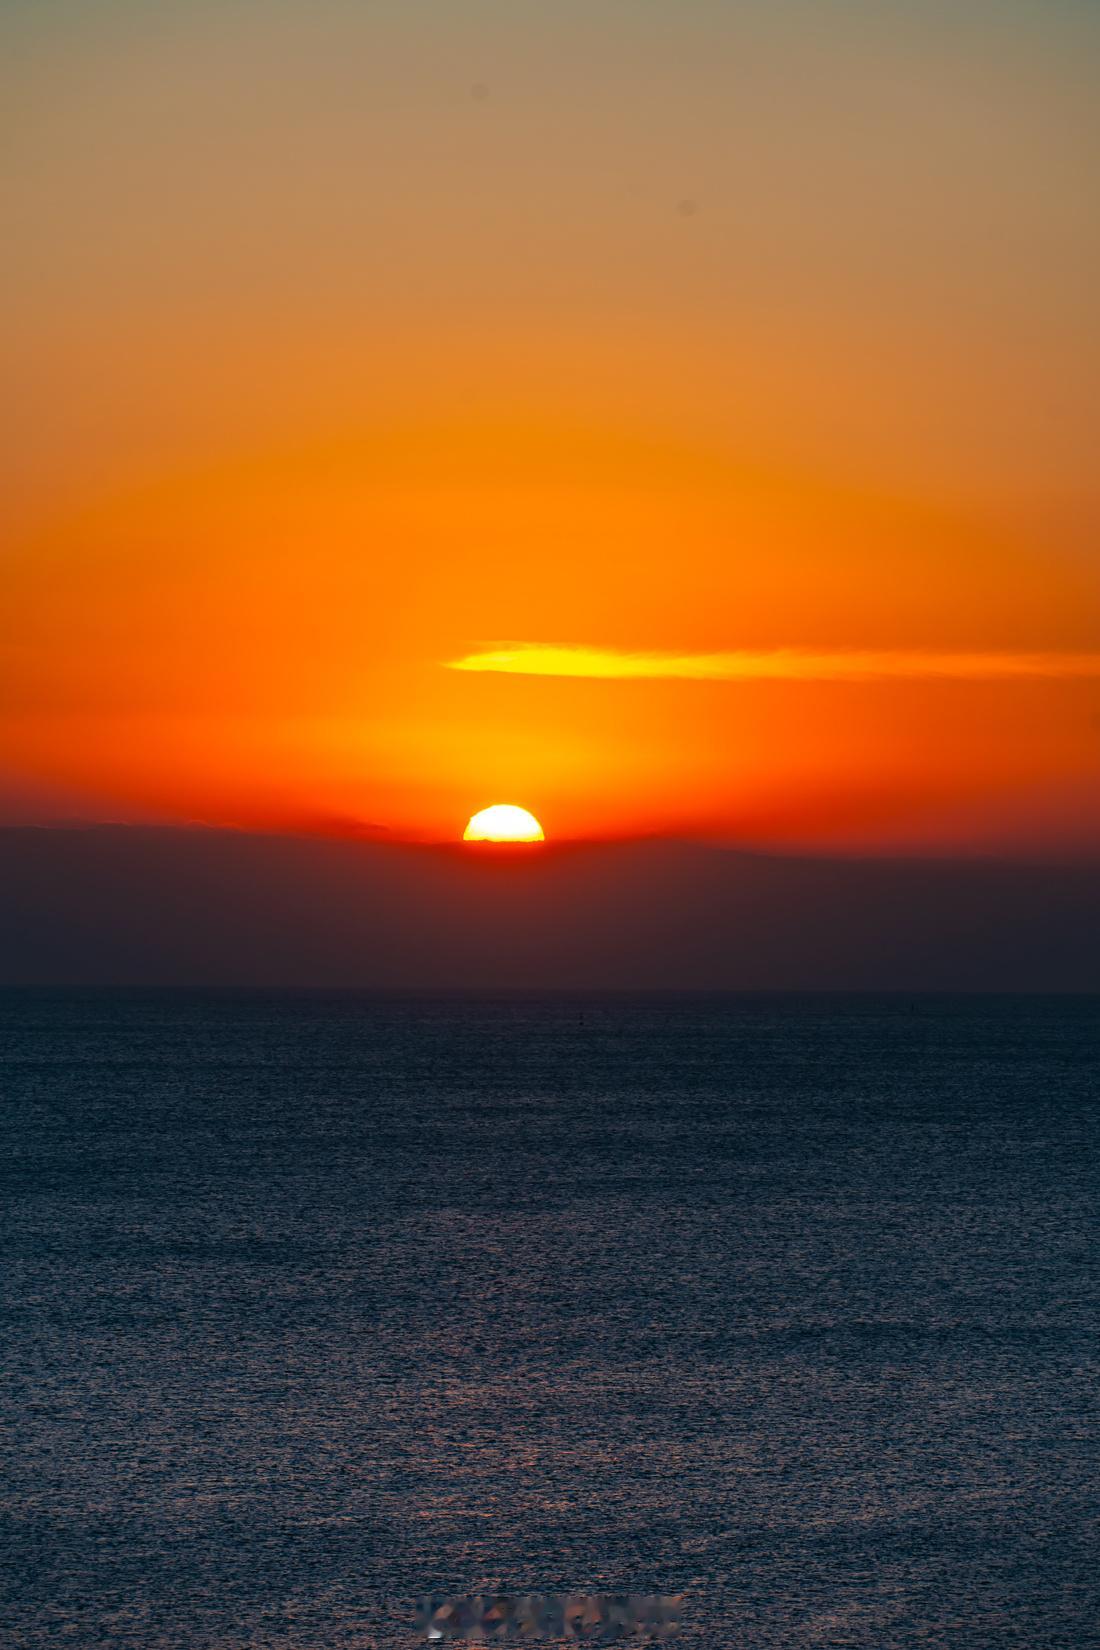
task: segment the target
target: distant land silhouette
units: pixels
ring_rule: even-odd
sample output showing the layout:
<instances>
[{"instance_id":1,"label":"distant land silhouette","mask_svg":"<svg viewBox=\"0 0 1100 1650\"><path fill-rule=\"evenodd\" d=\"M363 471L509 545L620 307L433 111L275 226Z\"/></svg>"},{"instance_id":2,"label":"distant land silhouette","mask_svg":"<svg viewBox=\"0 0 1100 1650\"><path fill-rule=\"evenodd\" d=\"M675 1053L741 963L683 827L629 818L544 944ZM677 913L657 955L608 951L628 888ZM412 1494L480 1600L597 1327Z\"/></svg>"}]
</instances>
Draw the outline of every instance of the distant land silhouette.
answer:
<instances>
[{"instance_id":1,"label":"distant land silhouette","mask_svg":"<svg viewBox=\"0 0 1100 1650\"><path fill-rule=\"evenodd\" d=\"M1026 864L984 860L796 858L658 840L502 852L208 830L114 827L0 829L0 984L97 985L767 989L1100 990L1100 866Z\"/></svg>"}]
</instances>

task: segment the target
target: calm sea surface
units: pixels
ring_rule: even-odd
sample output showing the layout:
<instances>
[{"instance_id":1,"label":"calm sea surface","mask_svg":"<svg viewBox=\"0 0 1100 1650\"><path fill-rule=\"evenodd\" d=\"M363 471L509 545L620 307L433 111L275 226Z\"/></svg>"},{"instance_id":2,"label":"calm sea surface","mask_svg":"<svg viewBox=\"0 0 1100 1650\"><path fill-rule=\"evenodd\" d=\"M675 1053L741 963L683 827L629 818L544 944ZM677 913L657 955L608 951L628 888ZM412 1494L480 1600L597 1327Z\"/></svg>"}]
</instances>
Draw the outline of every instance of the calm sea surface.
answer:
<instances>
[{"instance_id":1,"label":"calm sea surface","mask_svg":"<svg viewBox=\"0 0 1100 1650\"><path fill-rule=\"evenodd\" d=\"M4 1222L0 1640L5 1646L311 1650L414 1645L413 1604L425 1592L689 1591L680 1645L1073 1648L1100 1645L1098 1191L1100 1187L1100 1002L1068 999L592 998L8 993L0 998Z\"/></svg>"}]
</instances>

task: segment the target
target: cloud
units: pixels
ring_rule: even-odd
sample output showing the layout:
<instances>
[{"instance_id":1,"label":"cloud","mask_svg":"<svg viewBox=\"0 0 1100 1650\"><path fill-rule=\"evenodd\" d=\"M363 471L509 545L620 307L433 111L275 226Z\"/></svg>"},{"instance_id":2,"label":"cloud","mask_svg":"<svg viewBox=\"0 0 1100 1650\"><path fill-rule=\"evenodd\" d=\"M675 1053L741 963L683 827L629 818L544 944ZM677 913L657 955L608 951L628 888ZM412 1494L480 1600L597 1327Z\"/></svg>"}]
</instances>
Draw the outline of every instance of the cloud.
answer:
<instances>
[{"instance_id":1,"label":"cloud","mask_svg":"<svg viewBox=\"0 0 1100 1650\"><path fill-rule=\"evenodd\" d=\"M897 650L817 650L785 647L767 650L735 650L707 653L638 652L607 648L522 642L476 652L446 662L447 668L460 671L615 680L656 680L858 682L894 680L936 680L979 681L1100 678L1100 653Z\"/></svg>"}]
</instances>

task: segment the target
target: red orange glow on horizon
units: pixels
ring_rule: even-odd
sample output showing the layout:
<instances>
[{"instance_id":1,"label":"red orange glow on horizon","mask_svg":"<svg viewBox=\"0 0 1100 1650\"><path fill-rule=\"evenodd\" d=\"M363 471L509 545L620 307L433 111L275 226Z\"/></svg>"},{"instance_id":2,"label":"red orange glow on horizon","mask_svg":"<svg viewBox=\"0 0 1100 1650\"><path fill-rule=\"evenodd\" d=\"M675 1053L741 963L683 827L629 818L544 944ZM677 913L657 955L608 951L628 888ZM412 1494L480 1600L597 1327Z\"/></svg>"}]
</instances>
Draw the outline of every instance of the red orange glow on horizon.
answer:
<instances>
[{"instance_id":1,"label":"red orange glow on horizon","mask_svg":"<svg viewBox=\"0 0 1100 1650\"><path fill-rule=\"evenodd\" d=\"M810 8L794 30L767 4L683 9L674 62L639 13L602 7L437 9L430 52L409 8L316 6L184 8L170 2L147 19L64 31L49 8L23 8L28 86L13 108L10 397L22 410L3 452L4 601L0 610L0 820L155 820L451 842L484 798L525 797L555 843L666 835L811 851L1093 853L1100 838L1100 500L1095 483L1100 245L1086 136L1100 138L1100 114L1082 65L1100 44L1097 19L1047 7L1042 24L1003 7L990 44L917 9L868 35L843 8ZM484 71L494 96L469 97Z\"/></svg>"}]
</instances>

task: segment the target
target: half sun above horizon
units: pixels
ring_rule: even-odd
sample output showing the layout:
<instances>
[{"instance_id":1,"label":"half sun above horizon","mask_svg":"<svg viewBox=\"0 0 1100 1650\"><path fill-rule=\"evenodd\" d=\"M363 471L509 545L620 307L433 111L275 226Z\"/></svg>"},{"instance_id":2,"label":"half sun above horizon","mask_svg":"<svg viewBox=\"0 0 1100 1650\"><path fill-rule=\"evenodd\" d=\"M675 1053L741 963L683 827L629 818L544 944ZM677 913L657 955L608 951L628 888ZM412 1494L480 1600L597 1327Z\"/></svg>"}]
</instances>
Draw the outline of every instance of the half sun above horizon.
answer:
<instances>
[{"instance_id":1,"label":"half sun above horizon","mask_svg":"<svg viewBox=\"0 0 1100 1650\"><path fill-rule=\"evenodd\" d=\"M465 842L486 842L527 844L544 842L545 838L541 825L532 813L521 807L509 804L495 804L475 813L469 821L462 836Z\"/></svg>"}]
</instances>

